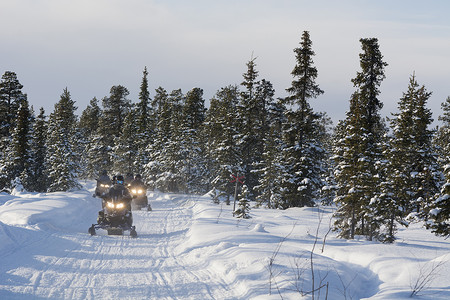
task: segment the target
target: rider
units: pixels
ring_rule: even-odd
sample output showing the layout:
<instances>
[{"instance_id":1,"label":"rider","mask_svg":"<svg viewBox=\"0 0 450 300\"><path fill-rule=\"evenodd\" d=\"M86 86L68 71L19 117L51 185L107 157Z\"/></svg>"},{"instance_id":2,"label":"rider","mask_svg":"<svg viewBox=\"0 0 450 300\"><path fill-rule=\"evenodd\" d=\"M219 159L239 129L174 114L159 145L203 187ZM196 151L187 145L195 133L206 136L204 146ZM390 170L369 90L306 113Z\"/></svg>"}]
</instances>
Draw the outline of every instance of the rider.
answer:
<instances>
[{"instance_id":1,"label":"rider","mask_svg":"<svg viewBox=\"0 0 450 300\"><path fill-rule=\"evenodd\" d=\"M129 213L127 222L131 227L132 223L131 204L132 198L131 194L130 194L128 189L124 186L124 178L122 175L118 175L114 177L116 178L115 183L109 190L109 191L102 196L104 202L105 202L109 199L119 199L124 200L127 204L127 209Z\"/></svg>"},{"instance_id":2,"label":"rider","mask_svg":"<svg viewBox=\"0 0 450 300\"><path fill-rule=\"evenodd\" d=\"M134 178L134 179L130 184L130 188L136 187L135 188L141 187L145 189L146 189L146 187L144 183L140 174L137 174Z\"/></svg>"},{"instance_id":3,"label":"rider","mask_svg":"<svg viewBox=\"0 0 450 300\"><path fill-rule=\"evenodd\" d=\"M112 183L110 178L107 174L107 170L103 170L101 174L97 180L97 186L95 191L95 195L101 197L106 193L107 193L108 189L111 185Z\"/></svg>"},{"instance_id":4,"label":"rider","mask_svg":"<svg viewBox=\"0 0 450 300\"><path fill-rule=\"evenodd\" d=\"M150 202L149 204L148 201L146 194L147 187L142 179L142 178L140 174L136 174L134 180L130 183L129 188L131 191L136 190L134 191L141 190L142 190L143 193L139 195L139 194L133 196L141 198L145 198L145 200L144 204L147 206L148 210L151 210ZM142 201L138 201L139 204Z\"/></svg>"},{"instance_id":5,"label":"rider","mask_svg":"<svg viewBox=\"0 0 450 300\"><path fill-rule=\"evenodd\" d=\"M124 185L124 179L122 175L117 175L116 179L116 183L111 187L108 193L109 198L120 198L125 200L128 204L130 208L129 210L131 211L131 205L132 197L128 190Z\"/></svg>"}]
</instances>

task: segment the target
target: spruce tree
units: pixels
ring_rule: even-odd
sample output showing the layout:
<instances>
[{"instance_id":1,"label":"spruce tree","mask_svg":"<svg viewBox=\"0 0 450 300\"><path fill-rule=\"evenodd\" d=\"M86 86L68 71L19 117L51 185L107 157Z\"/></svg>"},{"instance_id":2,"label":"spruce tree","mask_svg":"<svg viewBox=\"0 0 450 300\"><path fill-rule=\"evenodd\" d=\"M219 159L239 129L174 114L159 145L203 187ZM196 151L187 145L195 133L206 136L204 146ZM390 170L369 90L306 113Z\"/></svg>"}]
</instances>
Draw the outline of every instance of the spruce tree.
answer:
<instances>
[{"instance_id":1,"label":"spruce tree","mask_svg":"<svg viewBox=\"0 0 450 300\"><path fill-rule=\"evenodd\" d=\"M40 113L35 119L33 126L32 146L33 160L33 168L32 166L33 179L32 190L38 192L45 192L48 187L48 180L47 176L45 160L47 153L46 145L47 133L47 122L44 109L40 107Z\"/></svg>"},{"instance_id":2,"label":"spruce tree","mask_svg":"<svg viewBox=\"0 0 450 300\"><path fill-rule=\"evenodd\" d=\"M113 153L114 171L120 174L136 173L135 159L137 155L138 149L137 144L138 142L136 138L137 126L135 122L136 114L134 110L130 110L130 111L125 118L123 125L122 132L120 136L115 138L115 145L113 149Z\"/></svg>"},{"instance_id":3,"label":"spruce tree","mask_svg":"<svg viewBox=\"0 0 450 300\"><path fill-rule=\"evenodd\" d=\"M76 154L74 150L74 145L77 141L74 140L75 127L77 120L75 113L76 110L75 103L71 98L69 91L65 88L60 98L59 102L55 104L54 111L50 114L48 126L48 132L46 144L47 152L46 162L49 181L48 192L61 191L66 191L79 188L81 187L77 180L78 170Z\"/></svg>"},{"instance_id":4,"label":"spruce tree","mask_svg":"<svg viewBox=\"0 0 450 300\"><path fill-rule=\"evenodd\" d=\"M80 132L80 146L82 149L82 174L80 174L80 178L87 178L91 179L96 178L102 170L98 168L97 159L98 154L95 150L98 145L96 142L100 120L102 112L100 107L98 105L98 100L94 97L90 102L90 103L82 113L78 124L78 128Z\"/></svg>"},{"instance_id":5,"label":"spruce tree","mask_svg":"<svg viewBox=\"0 0 450 300\"><path fill-rule=\"evenodd\" d=\"M20 183L28 190L32 189L31 180L33 175L32 172L32 160L33 158L31 148L32 124L32 117L26 97L23 97L20 101L14 120L15 127L14 125L12 132L11 141L6 151L6 154L3 161L4 161L6 180L11 182L18 178L20 179ZM10 188L14 188L12 185Z\"/></svg>"},{"instance_id":6,"label":"spruce tree","mask_svg":"<svg viewBox=\"0 0 450 300\"><path fill-rule=\"evenodd\" d=\"M16 73L10 71L6 71L2 76L0 83L0 138L10 137L12 133L15 123L16 114L22 100L26 99L26 95L22 93L23 85L18 81Z\"/></svg>"},{"instance_id":7,"label":"spruce tree","mask_svg":"<svg viewBox=\"0 0 450 300\"><path fill-rule=\"evenodd\" d=\"M233 174L242 176L243 172L241 165L240 148L237 144L238 128L236 123L237 115L237 107L239 99L239 90L237 86L229 86L221 88L211 100L205 123L205 131L208 137L206 148L209 165L207 168L211 170L212 178L211 183L212 187L219 191L219 195L225 197L227 205L230 203L230 198L234 193L234 185L230 181Z\"/></svg>"},{"instance_id":8,"label":"spruce tree","mask_svg":"<svg viewBox=\"0 0 450 300\"><path fill-rule=\"evenodd\" d=\"M153 142L152 138L154 134L155 126L154 119L153 121L154 114L150 105L151 100L149 90L148 78L148 74L147 67L145 67L143 72L143 76L142 81L140 87L139 97L139 101L136 106L136 124L137 128L136 137L136 142L137 150L135 162L135 169L137 173L142 174L144 170L144 166L149 162L148 158L149 154L146 148Z\"/></svg>"},{"instance_id":9,"label":"spruce tree","mask_svg":"<svg viewBox=\"0 0 450 300\"><path fill-rule=\"evenodd\" d=\"M146 152L148 157L148 161L144 167L144 177L149 188L154 189L158 186L157 180L162 172L162 167L160 158L170 134L170 123L169 96L166 90L159 86L155 91L155 96L151 103L152 110L154 114L153 119L155 126L152 141L146 148Z\"/></svg>"},{"instance_id":10,"label":"spruce tree","mask_svg":"<svg viewBox=\"0 0 450 300\"><path fill-rule=\"evenodd\" d=\"M283 153L282 162L285 167L282 183L284 203L284 208L292 207L311 206L314 204L314 199L318 198L318 192L321 187L321 162L324 152L317 137L321 128L317 124L320 116L312 110L309 104L309 100L324 93L315 82L318 74L317 70L314 66L313 59L314 53L310 36L308 31L304 31L302 37L299 48L294 49L296 56L296 65L291 73L294 78L291 87L286 90L290 95L284 99L284 103L292 106L286 112L286 121L283 125Z\"/></svg>"},{"instance_id":11,"label":"spruce tree","mask_svg":"<svg viewBox=\"0 0 450 300\"><path fill-rule=\"evenodd\" d=\"M206 111L203 96L203 90L199 88L194 88L186 93L186 100L182 112L181 144L181 148L182 167L185 184L188 192L195 193L205 193L206 191L205 177L209 177L207 175L205 154L205 148L201 141L201 137L202 127L206 117Z\"/></svg>"},{"instance_id":12,"label":"spruce tree","mask_svg":"<svg viewBox=\"0 0 450 300\"><path fill-rule=\"evenodd\" d=\"M443 114L437 119L442 122L437 131L433 142L437 148L438 154L439 154L440 164L444 166L450 163L450 95L446 100L446 101L441 104L441 109L443 110Z\"/></svg>"},{"instance_id":13,"label":"spruce tree","mask_svg":"<svg viewBox=\"0 0 450 300\"><path fill-rule=\"evenodd\" d=\"M250 217L249 213L251 208L250 207L250 193L248 187L244 184L241 189L241 191L238 196L238 209L234 212L234 216L238 218L240 218L249 219Z\"/></svg>"},{"instance_id":14,"label":"spruce tree","mask_svg":"<svg viewBox=\"0 0 450 300\"><path fill-rule=\"evenodd\" d=\"M270 208L282 208L282 200L280 184L279 180L280 176L284 171L281 161L281 157L282 143L281 136L283 120L286 108L281 102L273 100L274 90L271 83L263 79L257 89L256 94L263 99L264 106L262 122L262 126L260 134L263 145L261 160L255 166L255 171L258 176L258 185L253 188L258 192L256 199L259 205L265 204Z\"/></svg>"},{"instance_id":15,"label":"spruce tree","mask_svg":"<svg viewBox=\"0 0 450 300\"><path fill-rule=\"evenodd\" d=\"M120 136L125 118L129 111L131 107L131 101L126 98L129 94L128 89L120 85L114 86L110 89L110 96L103 98L102 102L103 106L103 113L102 117L103 119L100 125L104 127L104 130L106 134L110 135L111 142L110 146L113 146L113 138Z\"/></svg>"},{"instance_id":16,"label":"spruce tree","mask_svg":"<svg viewBox=\"0 0 450 300\"><path fill-rule=\"evenodd\" d=\"M263 148L263 140L261 135L262 129L262 110L266 108L262 102L263 98L256 96L256 89L261 82L257 81L258 73L255 62L256 58L252 58L247 64L247 72L243 74L244 80L241 84L244 88L240 94L240 100L238 108L238 112L239 138L238 142L241 148L242 158L242 165L244 172L245 181L247 185L250 199L254 199L255 197L253 189L257 184L258 180L257 173L253 172L255 168L254 164L259 162L261 160Z\"/></svg>"},{"instance_id":17,"label":"spruce tree","mask_svg":"<svg viewBox=\"0 0 450 300\"><path fill-rule=\"evenodd\" d=\"M450 236L450 97L447 97L446 101L440 105L444 113L438 118L442 123L437 132L434 142L437 148L440 158L440 163L443 167L446 181L442 187L439 195L431 204L427 223L426 224L429 229L437 235L446 237L446 238Z\"/></svg>"},{"instance_id":18,"label":"spruce tree","mask_svg":"<svg viewBox=\"0 0 450 300\"><path fill-rule=\"evenodd\" d=\"M383 60L376 38L360 39L362 51L360 55L360 70L352 82L357 89L350 98L350 108L344 121L339 124L338 136L335 148L337 195L335 201L337 205L335 228L340 231L340 237L353 239L356 234L364 235L371 239L378 234L380 225L376 220L371 202L379 193L378 188L380 175L377 169L377 163L382 157L381 139L384 134L384 126L378 111L382 108L382 103L378 98L380 84L385 77L384 68L388 65Z\"/></svg>"}]
</instances>

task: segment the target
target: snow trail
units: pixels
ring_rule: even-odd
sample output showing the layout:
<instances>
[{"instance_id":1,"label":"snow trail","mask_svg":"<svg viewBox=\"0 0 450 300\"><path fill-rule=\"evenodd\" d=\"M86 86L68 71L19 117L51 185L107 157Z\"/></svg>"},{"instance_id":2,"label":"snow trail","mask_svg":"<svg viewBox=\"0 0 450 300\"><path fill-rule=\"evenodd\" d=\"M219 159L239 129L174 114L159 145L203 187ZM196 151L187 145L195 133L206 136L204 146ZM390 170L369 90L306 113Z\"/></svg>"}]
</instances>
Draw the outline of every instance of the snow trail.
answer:
<instances>
[{"instance_id":1,"label":"snow trail","mask_svg":"<svg viewBox=\"0 0 450 300\"><path fill-rule=\"evenodd\" d=\"M96 237L87 234L88 223L93 221L90 215L83 218L87 232L64 232L49 229L37 231L17 228L15 233L8 235L23 237L27 241L21 241L21 248L15 248L21 253L2 253L7 256L11 254L12 258L21 257L21 261L3 259L6 263L1 265L1 272L6 274L6 280L2 280L0 287L0 298L5 299L120 299L215 299L233 297L229 290L228 285L204 267L203 262L184 257L175 251L183 244L192 221L192 207L188 205L177 205L169 196L150 199L154 211L134 211L133 215L138 234L137 239L126 236L108 236L99 229Z\"/></svg>"}]
</instances>

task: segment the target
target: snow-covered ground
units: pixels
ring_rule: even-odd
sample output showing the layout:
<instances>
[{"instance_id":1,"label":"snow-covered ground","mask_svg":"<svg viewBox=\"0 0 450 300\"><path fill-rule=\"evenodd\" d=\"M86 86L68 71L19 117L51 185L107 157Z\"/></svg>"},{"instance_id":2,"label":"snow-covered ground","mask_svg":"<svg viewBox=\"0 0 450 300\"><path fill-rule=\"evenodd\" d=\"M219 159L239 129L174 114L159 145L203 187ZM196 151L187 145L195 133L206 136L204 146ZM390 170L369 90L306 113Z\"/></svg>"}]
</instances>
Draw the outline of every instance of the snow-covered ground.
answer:
<instances>
[{"instance_id":1,"label":"snow-covered ground","mask_svg":"<svg viewBox=\"0 0 450 300\"><path fill-rule=\"evenodd\" d=\"M338 240L333 232L329 232L332 209L328 207L316 208L298 208L285 210L251 209L251 219L241 220L231 217L232 206L213 204L207 196L202 197L183 195L148 193L154 211L134 211L134 221L138 234L137 239L126 236L108 236L99 230L98 235L91 237L87 232L90 225L95 222L101 200L92 197L93 185L89 181L84 190L74 192L41 194L31 193L0 194L0 299L310 299L314 281L315 299L408 299L417 284L425 283L416 299L450 299L450 241L435 236L417 224L407 229L401 228L396 244L388 245L362 240Z\"/></svg>"}]
</instances>

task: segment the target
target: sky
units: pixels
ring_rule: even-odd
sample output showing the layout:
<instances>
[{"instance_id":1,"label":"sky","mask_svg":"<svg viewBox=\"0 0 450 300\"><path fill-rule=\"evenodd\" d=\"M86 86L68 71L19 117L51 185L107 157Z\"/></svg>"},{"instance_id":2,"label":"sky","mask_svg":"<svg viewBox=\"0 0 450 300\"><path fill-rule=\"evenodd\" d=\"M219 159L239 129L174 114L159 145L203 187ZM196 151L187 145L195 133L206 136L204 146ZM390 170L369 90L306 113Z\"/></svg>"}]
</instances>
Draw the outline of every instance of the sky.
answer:
<instances>
[{"instance_id":1,"label":"sky","mask_svg":"<svg viewBox=\"0 0 450 300\"><path fill-rule=\"evenodd\" d=\"M148 67L150 95L154 96L156 88L163 87L169 92L177 88L185 92L196 87L202 88L207 103L220 88L233 84L241 84L247 63L254 56L260 79L266 79L273 84L277 97L285 97L293 79L291 72L295 65L294 49L299 47L303 31L309 31L315 53L313 60L318 72L316 81L325 93L310 102L315 110L326 112L335 122L345 118L351 94L355 91L351 81L359 70L360 38L378 38L381 53L388 64L385 71L386 78L381 85L380 99L384 104L381 114L386 117L397 111L397 102L407 89L410 76L414 73L418 83L433 93L427 106L432 110L435 121L442 112L440 106L450 94L450 0L423 1L409 0L339 0L312 1L296 0L165 0L0 0L0 73L7 71L15 72L36 111L43 106L47 114L52 112L63 91L67 87L81 114L93 97L100 99L109 95L110 87L123 84L130 91L129 100L137 102L144 67Z\"/></svg>"}]
</instances>

